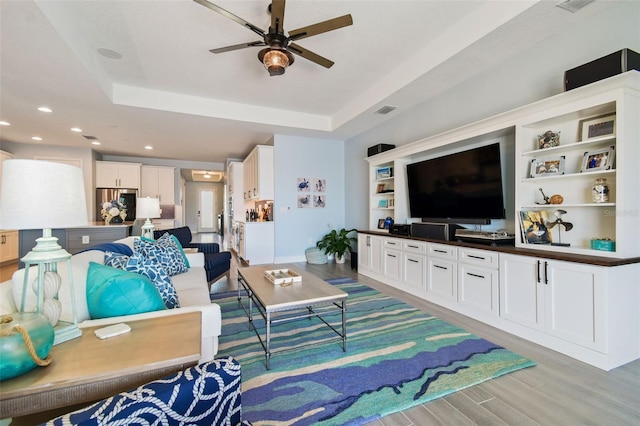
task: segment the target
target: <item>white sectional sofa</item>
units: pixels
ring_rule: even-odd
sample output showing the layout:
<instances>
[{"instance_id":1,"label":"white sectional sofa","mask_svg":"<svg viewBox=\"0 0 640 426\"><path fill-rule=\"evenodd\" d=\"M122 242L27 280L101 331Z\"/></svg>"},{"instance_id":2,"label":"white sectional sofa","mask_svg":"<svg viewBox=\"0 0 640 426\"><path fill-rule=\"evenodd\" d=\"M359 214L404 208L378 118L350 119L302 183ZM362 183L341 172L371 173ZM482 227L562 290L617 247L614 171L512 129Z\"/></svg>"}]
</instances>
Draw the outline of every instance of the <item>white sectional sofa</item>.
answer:
<instances>
[{"instance_id":1,"label":"white sectional sofa","mask_svg":"<svg viewBox=\"0 0 640 426\"><path fill-rule=\"evenodd\" d=\"M92 320L89 313L86 297L86 282L89 262L104 263L104 252L100 250L89 250L72 256L71 264L79 324L80 328L100 326L154 317L176 315L181 313L197 311L201 312L201 363L213 359L218 351L218 337L221 332L221 311L218 305L210 302L209 290L204 267L204 255L200 253L186 253L190 267L187 272L172 276L171 280L179 297L180 304L179 308ZM0 284L0 313L5 314L17 311L21 302L24 272L23 268L14 273L12 280ZM57 266L62 279L62 287L59 293L59 299L63 308L61 316L62 321L73 321L70 297L68 273L66 263L62 263ZM36 298L32 290L28 289L25 311L31 311L35 306ZM129 237L114 242L126 244L133 249L134 237ZM37 276L36 266L29 271L29 281Z\"/></svg>"}]
</instances>

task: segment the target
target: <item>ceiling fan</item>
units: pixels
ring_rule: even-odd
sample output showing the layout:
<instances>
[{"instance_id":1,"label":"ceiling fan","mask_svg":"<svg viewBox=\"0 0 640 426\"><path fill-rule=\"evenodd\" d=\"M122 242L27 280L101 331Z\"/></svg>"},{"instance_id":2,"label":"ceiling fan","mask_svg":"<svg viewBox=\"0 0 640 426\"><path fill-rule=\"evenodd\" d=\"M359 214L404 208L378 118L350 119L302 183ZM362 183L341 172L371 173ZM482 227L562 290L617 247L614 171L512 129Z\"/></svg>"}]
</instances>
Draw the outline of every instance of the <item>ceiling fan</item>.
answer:
<instances>
[{"instance_id":1,"label":"ceiling fan","mask_svg":"<svg viewBox=\"0 0 640 426\"><path fill-rule=\"evenodd\" d=\"M293 53L327 68L331 67L335 63L292 42L305 38L351 25L353 21L350 14L328 20L290 31L286 35L283 27L285 6L285 0L273 0L269 7L271 15L271 25L266 32L232 13L206 0L193 0L196 2L240 24L261 36L262 40L239 44L210 50L214 54L222 53L245 48L259 46L268 46L258 52L258 58L263 64L271 76L282 75L287 67L294 62Z\"/></svg>"}]
</instances>

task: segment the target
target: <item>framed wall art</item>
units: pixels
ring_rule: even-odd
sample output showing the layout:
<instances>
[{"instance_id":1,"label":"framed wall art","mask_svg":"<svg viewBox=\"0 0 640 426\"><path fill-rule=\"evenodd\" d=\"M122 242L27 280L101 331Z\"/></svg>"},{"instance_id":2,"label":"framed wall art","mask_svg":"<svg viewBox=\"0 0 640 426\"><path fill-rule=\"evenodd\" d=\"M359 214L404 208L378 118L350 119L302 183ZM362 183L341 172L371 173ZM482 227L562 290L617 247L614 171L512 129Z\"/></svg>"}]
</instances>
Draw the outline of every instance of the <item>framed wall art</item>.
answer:
<instances>
[{"instance_id":1,"label":"framed wall art","mask_svg":"<svg viewBox=\"0 0 640 426\"><path fill-rule=\"evenodd\" d=\"M615 136L616 130L616 115L614 112L613 114L603 115L586 119L580 121L580 137L582 141L600 137L611 136Z\"/></svg>"},{"instance_id":2,"label":"framed wall art","mask_svg":"<svg viewBox=\"0 0 640 426\"><path fill-rule=\"evenodd\" d=\"M544 159L535 159L531 160L530 169L530 177L536 177L554 175L560 175L565 173L565 156L560 156L553 158L555 157Z\"/></svg>"},{"instance_id":3,"label":"framed wall art","mask_svg":"<svg viewBox=\"0 0 640 426\"><path fill-rule=\"evenodd\" d=\"M592 151L585 152L583 157L582 166L580 172L589 172L609 170L613 169L615 153L615 146L610 146L610 147Z\"/></svg>"}]
</instances>

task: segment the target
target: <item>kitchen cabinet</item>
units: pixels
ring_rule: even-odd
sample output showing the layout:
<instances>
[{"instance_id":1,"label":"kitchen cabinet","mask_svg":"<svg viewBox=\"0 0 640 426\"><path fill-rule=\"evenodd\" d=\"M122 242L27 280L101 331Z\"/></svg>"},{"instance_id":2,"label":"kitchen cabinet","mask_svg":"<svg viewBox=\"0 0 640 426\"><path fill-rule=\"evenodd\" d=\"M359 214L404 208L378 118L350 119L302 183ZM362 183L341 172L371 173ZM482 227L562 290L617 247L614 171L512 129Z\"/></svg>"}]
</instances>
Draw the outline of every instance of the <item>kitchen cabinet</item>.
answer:
<instances>
[{"instance_id":1,"label":"kitchen cabinet","mask_svg":"<svg viewBox=\"0 0 640 426\"><path fill-rule=\"evenodd\" d=\"M358 271L368 271L373 274L374 279L376 274L382 274L383 266L382 267L383 251L383 237L379 236L359 234L358 237Z\"/></svg>"},{"instance_id":2,"label":"kitchen cabinet","mask_svg":"<svg viewBox=\"0 0 640 426\"><path fill-rule=\"evenodd\" d=\"M175 204L175 168L171 167L153 166L142 165L141 170L141 197L159 198L161 204Z\"/></svg>"},{"instance_id":3,"label":"kitchen cabinet","mask_svg":"<svg viewBox=\"0 0 640 426\"><path fill-rule=\"evenodd\" d=\"M110 225L106 226L99 226L83 228L70 228L66 229L66 246L62 246L71 254L75 254L97 244L108 243L127 237L129 229L128 225Z\"/></svg>"},{"instance_id":4,"label":"kitchen cabinet","mask_svg":"<svg viewBox=\"0 0 640 426\"><path fill-rule=\"evenodd\" d=\"M232 221L245 221L246 219L244 205L243 182L244 166L242 162L231 162L228 167L227 178L229 201L229 215Z\"/></svg>"},{"instance_id":5,"label":"kitchen cabinet","mask_svg":"<svg viewBox=\"0 0 640 426\"><path fill-rule=\"evenodd\" d=\"M2 230L0 233L0 263L17 260L18 258L18 249L19 243L17 230Z\"/></svg>"},{"instance_id":6,"label":"kitchen cabinet","mask_svg":"<svg viewBox=\"0 0 640 426\"><path fill-rule=\"evenodd\" d=\"M96 188L123 188L140 189L141 167L141 163L127 163L104 161L96 161L95 166Z\"/></svg>"},{"instance_id":7,"label":"kitchen cabinet","mask_svg":"<svg viewBox=\"0 0 640 426\"><path fill-rule=\"evenodd\" d=\"M252 201L269 200L273 200L274 196L274 157L273 146L257 145L246 158L243 162L243 179L244 199Z\"/></svg>"},{"instance_id":8,"label":"kitchen cabinet","mask_svg":"<svg viewBox=\"0 0 640 426\"><path fill-rule=\"evenodd\" d=\"M238 227L239 241L239 256L250 265L269 264L273 264L275 259L274 244L274 222L240 222Z\"/></svg>"},{"instance_id":9,"label":"kitchen cabinet","mask_svg":"<svg viewBox=\"0 0 640 426\"><path fill-rule=\"evenodd\" d=\"M596 350L604 350L604 309L606 274L605 268L596 266L531 257L507 254L500 254L500 316L505 319L532 328L543 331L547 334Z\"/></svg>"}]
</instances>

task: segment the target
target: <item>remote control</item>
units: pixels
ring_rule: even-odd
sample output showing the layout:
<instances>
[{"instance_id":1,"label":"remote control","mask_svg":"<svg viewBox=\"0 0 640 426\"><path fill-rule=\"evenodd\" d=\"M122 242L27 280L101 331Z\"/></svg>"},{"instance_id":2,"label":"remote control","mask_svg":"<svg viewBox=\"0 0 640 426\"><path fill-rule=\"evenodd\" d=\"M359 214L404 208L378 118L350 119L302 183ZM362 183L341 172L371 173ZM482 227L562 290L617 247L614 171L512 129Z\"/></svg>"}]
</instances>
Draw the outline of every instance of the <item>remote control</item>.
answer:
<instances>
[{"instance_id":1,"label":"remote control","mask_svg":"<svg viewBox=\"0 0 640 426\"><path fill-rule=\"evenodd\" d=\"M94 332L97 337L101 339L105 339L117 336L132 331L129 325L122 323L117 324L98 329L97 328Z\"/></svg>"}]
</instances>

